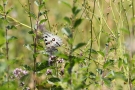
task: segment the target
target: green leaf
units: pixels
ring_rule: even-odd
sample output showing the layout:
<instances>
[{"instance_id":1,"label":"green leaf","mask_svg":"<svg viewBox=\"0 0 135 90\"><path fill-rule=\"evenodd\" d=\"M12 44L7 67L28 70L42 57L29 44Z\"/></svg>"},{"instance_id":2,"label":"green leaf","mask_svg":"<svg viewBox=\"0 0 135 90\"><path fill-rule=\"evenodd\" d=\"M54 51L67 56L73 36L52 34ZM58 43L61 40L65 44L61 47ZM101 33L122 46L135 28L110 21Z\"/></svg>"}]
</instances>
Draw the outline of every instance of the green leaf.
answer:
<instances>
[{"instance_id":1,"label":"green leaf","mask_svg":"<svg viewBox=\"0 0 135 90\"><path fill-rule=\"evenodd\" d=\"M104 52L100 51L97 51L98 53L99 54L104 57L105 57L105 56Z\"/></svg>"},{"instance_id":2,"label":"green leaf","mask_svg":"<svg viewBox=\"0 0 135 90\"><path fill-rule=\"evenodd\" d=\"M48 80L54 83L57 82L61 81L60 80L59 78L53 77L51 78L48 79Z\"/></svg>"},{"instance_id":3,"label":"green leaf","mask_svg":"<svg viewBox=\"0 0 135 90\"><path fill-rule=\"evenodd\" d=\"M129 30L125 28L121 28L120 30L128 34L130 34L130 31Z\"/></svg>"},{"instance_id":4,"label":"green leaf","mask_svg":"<svg viewBox=\"0 0 135 90\"><path fill-rule=\"evenodd\" d=\"M29 13L29 17L31 17L35 19L38 17L34 14L35 13L29 12Z\"/></svg>"},{"instance_id":5,"label":"green leaf","mask_svg":"<svg viewBox=\"0 0 135 90\"><path fill-rule=\"evenodd\" d=\"M64 17L64 20L68 23L70 24L71 22L70 18L68 17Z\"/></svg>"},{"instance_id":6,"label":"green leaf","mask_svg":"<svg viewBox=\"0 0 135 90\"><path fill-rule=\"evenodd\" d=\"M12 10L14 8L10 8L6 13L7 14L9 14Z\"/></svg>"},{"instance_id":7,"label":"green leaf","mask_svg":"<svg viewBox=\"0 0 135 90\"><path fill-rule=\"evenodd\" d=\"M77 8L75 5L72 9L72 12L74 15Z\"/></svg>"},{"instance_id":8,"label":"green leaf","mask_svg":"<svg viewBox=\"0 0 135 90\"><path fill-rule=\"evenodd\" d=\"M40 13L37 15L41 16L46 14L48 12L46 11L42 12L38 12Z\"/></svg>"},{"instance_id":9,"label":"green leaf","mask_svg":"<svg viewBox=\"0 0 135 90\"><path fill-rule=\"evenodd\" d=\"M59 53L61 52L57 53L56 52L56 56L60 57L58 58L63 58L65 60L69 58L69 56L63 53Z\"/></svg>"},{"instance_id":10,"label":"green leaf","mask_svg":"<svg viewBox=\"0 0 135 90\"><path fill-rule=\"evenodd\" d=\"M72 33L70 29L66 27L64 28L62 28L62 32L68 36L68 37L72 38Z\"/></svg>"},{"instance_id":11,"label":"green leaf","mask_svg":"<svg viewBox=\"0 0 135 90\"><path fill-rule=\"evenodd\" d=\"M47 21L47 19L43 19L38 23L41 24Z\"/></svg>"},{"instance_id":12,"label":"green leaf","mask_svg":"<svg viewBox=\"0 0 135 90\"><path fill-rule=\"evenodd\" d=\"M101 75L103 72L103 70L99 68L95 70Z\"/></svg>"},{"instance_id":13,"label":"green leaf","mask_svg":"<svg viewBox=\"0 0 135 90\"><path fill-rule=\"evenodd\" d=\"M48 61L43 61L45 62L37 62L36 65L36 71L40 71L44 69L49 67Z\"/></svg>"},{"instance_id":14,"label":"green leaf","mask_svg":"<svg viewBox=\"0 0 135 90\"><path fill-rule=\"evenodd\" d=\"M27 33L31 34L34 34L34 32L32 30Z\"/></svg>"},{"instance_id":15,"label":"green leaf","mask_svg":"<svg viewBox=\"0 0 135 90\"><path fill-rule=\"evenodd\" d=\"M1 4L0 7L0 11L3 11L3 8Z\"/></svg>"},{"instance_id":16,"label":"green leaf","mask_svg":"<svg viewBox=\"0 0 135 90\"><path fill-rule=\"evenodd\" d=\"M118 60L118 66L120 69L121 65L122 67L123 61L120 57Z\"/></svg>"},{"instance_id":17,"label":"green leaf","mask_svg":"<svg viewBox=\"0 0 135 90\"><path fill-rule=\"evenodd\" d=\"M73 42L73 38L71 38L67 40L67 41L70 46Z\"/></svg>"},{"instance_id":18,"label":"green leaf","mask_svg":"<svg viewBox=\"0 0 135 90\"><path fill-rule=\"evenodd\" d=\"M74 28L75 28L81 24L82 20L83 19L77 19L74 24Z\"/></svg>"},{"instance_id":19,"label":"green leaf","mask_svg":"<svg viewBox=\"0 0 135 90\"><path fill-rule=\"evenodd\" d=\"M41 10L44 5L45 4L41 4L39 7L39 10Z\"/></svg>"},{"instance_id":20,"label":"green leaf","mask_svg":"<svg viewBox=\"0 0 135 90\"><path fill-rule=\"evenodd\" d=\"M22 66L27 70L30 70L28 71L32 70L30 66L26 65Z\"/></svg>"},{"instance_id":21,"label":"green leaf","mask_svg":"<svg viewBox=\"0 0 135 90\"><path fill-rule=\"evenodd\" d=\"M77 15L81 10L82 9L77 9L74 14Z\"/></svg>"},{"instance_id":22,"label":"green leaf","mask_svg":"<svg viewBox=\"0 0 135 90\"><path fill-rule=\"evenodd\" d=\"M11 36L8 40L8 42L10 42L19 38L16 37L14 36Z\"/></svg>"},{"instance_id":23,"label":"green leaf","mask_svg":"<svg viewBox=\"0 0 135 90\"><path fill-rule=\"evenodd\" d=\"M26 44L22 45L28 49L28 50L32 50L30 45L28 44Z\"/></svg>"},{"instance_id":24,"label":"green leaf","mask_svg":"<svg viewBox=\"0 0 135 90\"><path fill-rule=\"evenodd\" d=\"M107 68L111 66L113 67L114 63L114 60L107 60L103 66L103 68Z\"/></svg>"},{"instance_id":25,"label":"green leaf","mask_svg":"<svg viewBox=\"0 0 135 90\"><path fill-rule=\"evenodd\" d=\"M34 53L33 56L35 59L37 57L39 53Z\"/></svg>"},{"instance_id":26,"label":"green leaf","mask_svg":"<svg viewBox=\"0 0 135 90\"><path fill-rule=\"evenodd\" d=\"M8 0L3 0L3 4L6 6L8 2Z\"/></svg>"},{"instance_id":27,"label":"green leaf","mask_svg":"<svg viewBox=\"0 0 135 90\"><path fill-rule=\"evenodd\" d=\"M72 11L75 16L81 11L81 9L77 9L76 5L75 7L72 8Z\"/></svg>"},{"instance_id":28,"label":"green leaf","mask_svg":"<svg viewBox=\"0 0 135 90\"><path fill-rule=\"evenodd\" d=\"M39 2L35 0L35 2L34 0L35 5L39 6Z\"/></svg>"},{"instance_id":29,"label":"green leaf","mask_svg":"<svg viewBox=\"0 0 135 90\"><path fill-rule=\"evenodd\" d=\"M4 58L5 55L2 53L0 53L0 59Z\"/></svg>"},{"instance_id":30,"label":"green leaf","mask_svg":"<svg viewBox=\"0 0 135 90\"><path fill-rule=\"evenodd\" d=\"M38 50L43 50L44 48L42 45L38 44L37 47Z\"/></svg>"},{"instance_id":31,"label":"green leaf","mask_svg":"<svg viewBox=\"0 0 135 90\"><path fill-rule=\"evenodd\" d=\"M91 79L95 79L96 77L96 76L93 72L89 72L89 76Z\"/></svg>"},{"instance_id":32,"label":"green leaf","mask_svg":"<svg viewBox=\"0 0 135 90\"><path fill-rule=\"evenodd\" d=\"M8 30L11 29L9 30L14 29L18 29L13 25L9 25L6 27Z\"/></svg>"},{"instance_id":33,"label":"green leaf","mask_svg":"<svg viewBox=\"0 0 135 90\"><path fill-rule=\"evenodd\" d=\"M126 76L125 76L124 72L120 71L118 72L114 72L114 76L116 80L118 78L119 79L126 80Z\"/></svg>"},{"instance_id":34,"label":"green leaf","mask_svg":"<svg viewBox=\"0 0 135 90\"><path fill-rule=\"evenodd\" d=\"M60 0L61 2L70 8L71 8L71 5L67 2L64 0Z\"/></svg>"},{"instance_id":35,"label":"green leaf","mask_svg":"<svg viewBox=\"0 0 135 90\"><path fill-rule=\"evenodd\" d=\"M107 78L103 78L104 83L109 87L111 86L111 80L110 80Z\"/></svg>"},{"instance_id":36,"label":"green leaf","mask_svg":"<svg viewBox=\"0 0 135 90\"><path fill-rule=\"evenodd\" d=\"M90 51L91 50L91 53L96 54L98 54L97 51L91 48L91 49L87 50Z\"/></svg>"},{"instance_id":37,"label":"green leaf","mask_svg":"<svg viewBox=\"0 0 135 90\"><path fill-rule=\"evenodd\" d=\"M85 43L78 43L77 45L73 47L73 51L74 51L79 48L80 48L85 45L87 44Z\"/></svg>"},{"instance_id":38,"label":"green leaf","mask_svg":"<svg viewBox=\"0 0 135 90\"><path fill-rule=\"evenodd\" d=\"M52 90L65 90L60 86L53 85L55 86L51 87Z\"/></svg>"}]
</instances>

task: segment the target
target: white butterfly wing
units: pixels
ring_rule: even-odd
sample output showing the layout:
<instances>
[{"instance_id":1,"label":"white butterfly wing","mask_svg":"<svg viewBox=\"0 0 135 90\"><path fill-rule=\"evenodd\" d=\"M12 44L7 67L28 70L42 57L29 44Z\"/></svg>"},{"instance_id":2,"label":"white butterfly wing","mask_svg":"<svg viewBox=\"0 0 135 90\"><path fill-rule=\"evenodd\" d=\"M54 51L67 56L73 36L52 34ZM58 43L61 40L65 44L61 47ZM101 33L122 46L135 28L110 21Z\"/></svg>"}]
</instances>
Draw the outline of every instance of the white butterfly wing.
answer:
<instances>
[{"instance_id":1,"label":"white butterfly wing","mask_svg":"<svg viewBox=\"0 0 135 90\"><path fill-rule=\"evenodd\" d=\"M61 46L62 42L62 40L57 36L47 32L43 35L43 38L45 42L47 48L51 48L54 47L52 48L57 47Z\"/></svg>"},{"instance_id":2,"label":"white butterfly wing","mask_svg":"<svg viewBox=\"0 0 135 90\"><path fill-rule=\"evenodd\" d=\"M61 46L62 42L61 38L57 37L59 36L54 35L52 38L52 41L51 46L57 47Z\"/></svg>"}]
</instances>

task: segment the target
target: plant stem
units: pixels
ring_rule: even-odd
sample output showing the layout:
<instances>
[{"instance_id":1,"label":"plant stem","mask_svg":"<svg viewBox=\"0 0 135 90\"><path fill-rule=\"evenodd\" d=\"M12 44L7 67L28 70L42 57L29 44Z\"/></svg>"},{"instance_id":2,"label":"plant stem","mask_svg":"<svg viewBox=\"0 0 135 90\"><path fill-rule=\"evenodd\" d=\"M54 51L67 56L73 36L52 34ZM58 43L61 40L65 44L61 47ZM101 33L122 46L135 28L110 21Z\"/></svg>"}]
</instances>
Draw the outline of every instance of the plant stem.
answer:
<instances>
[{"instance_id":1,"label":"plant stem","mask_svg":"<svg viewBox=\"0 0 135 90\"><path fill-rule=\"evenodd\" d=\"M95 4L96 0L94 0L94 6L92 12L93 13L90 19L88 16L90 23L90 27L91 31L90 32L91 37L89 38L91 39L90 46L89 51L90 49L89 54L89 62L91 59L91 55L92 49L91 51L92 47L93 40L92 42L92 40L93 36L92 38L93 33L93 29L92 24L93 26L93 20L95 9ZM89 65L88 64L88 66L89 66ZM88 71L88 70L87 69L87 71Z\"/></svg>"},{"instance_id":2,"label":"plant stem","mask_svg":"<svg viewBox=\"0 0 135 90\"><path fill-rule=\"evenodd\" d=\"M34 45L34 49L33 60L34 58L33 67L34 67L33 74L33 80L34 86L34 90L36 90L36 57L35 56L36 52L36 48L37 34L37 30L36 28L35 30L35 36L36 37L32 36ZM29 4L31 4L30 1L31 0L28 0L29 12L30 14L31 10L31 5ZM32 31L34 32L32 28L33 27L32 24L32 19L30 15L30 18L31 30ZM37 23L37 27L38 29L38 21Z\"/></svg>"},{"instance_id":3,"label":"plant stem","mask_svg":"<svg viewBox=\"0 0 135 90\"><path fill-rule=\"evenodd\" d=\"M123 4L122 0L121 0L121 4L124 14L126 20L127 26L127 28L129 31L130 32L130 29L128 19L126 11L123 5ZM130 33L129 34L130 37Z\"/></svg>"},{"instance_id":4,"label":"plant stem","mask_svg":"<svg viewBox=\"0 0 135 90\"><path fill-rule=\"evenodd\" d=\"M132 0L132 18L134 19L135 18L134 5L134 0ZM134 23L132 21L132 31L134 37Z\"/></svg>"},{"instance_id":5,"label":"plant stem","mask_svg":"<svg viewBox=\"0 0 135 90\"><path fill-rule=\"evenodd\" d=\"M50 22L48 16L48 12L47 10L44 16L45 20L47 18L48 23L49 27L49 31L51 31L51 27ZM45 3L44 5L45 10L46 8Z\"/></svg>"},{"instance_id":6,"label":"plant stem","mask_svg":"<svg viewBox=\"0 0 135 90\"><path fill-rule=\"evenodd\" d=\"M5 32L6 44L6 61L9 62L9 50L8 43L9 45L8 41L8 37L7 39L8 34L8 30L5 25ZM4 0L3 1L3 5L4 13L4 17L5 21L7 18L6 9L5 8L6 4L5 4ZM9 65L8 63L7 71L7 75L8 87L9 89Z\"/></svg>"}]
</instances>

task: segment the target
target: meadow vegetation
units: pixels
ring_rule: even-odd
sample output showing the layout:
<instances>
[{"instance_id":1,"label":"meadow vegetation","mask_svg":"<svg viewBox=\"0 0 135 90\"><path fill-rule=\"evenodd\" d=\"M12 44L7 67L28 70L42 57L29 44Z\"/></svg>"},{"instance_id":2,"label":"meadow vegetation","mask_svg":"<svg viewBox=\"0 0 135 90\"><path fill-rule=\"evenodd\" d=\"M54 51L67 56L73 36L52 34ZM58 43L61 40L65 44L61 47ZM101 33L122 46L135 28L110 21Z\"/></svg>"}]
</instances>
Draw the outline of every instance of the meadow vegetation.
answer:
<instances>
[{"instance_id":1,"label":"meadow vegetation","mask_svg":"<svg viewBox=\"0 0 135 90\"><path fill-rule=\"evenodd\" d=\"M0 0L0 90L135 90L135 59L134 55L135 49L135 40L134 36L135 28L135 0ZM47 50L47 45L53 42L45 43L43 37L43 36L46 31L61 38L63 43L58 47L54 47L55 53L48 54L46 50Z\"/></svg>"}]
</instances>

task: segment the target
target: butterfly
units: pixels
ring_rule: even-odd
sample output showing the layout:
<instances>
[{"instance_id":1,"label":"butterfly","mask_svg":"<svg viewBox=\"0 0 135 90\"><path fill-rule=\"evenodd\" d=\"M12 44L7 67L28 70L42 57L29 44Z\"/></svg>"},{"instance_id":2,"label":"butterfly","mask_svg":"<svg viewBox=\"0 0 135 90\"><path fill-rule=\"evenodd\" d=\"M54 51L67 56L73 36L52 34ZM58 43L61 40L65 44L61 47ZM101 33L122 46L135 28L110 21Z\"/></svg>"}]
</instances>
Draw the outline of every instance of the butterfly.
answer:
<instances>
[{"instance_id":1,"label":"butterfly","mask_svg":"<svg viewBox=\"0 0 135 90\"><path fill-rule=\"evenodd\" d=\"M59 47L62 45L62 39L58 37L58 36L48 32L46 32L43 34L43 38L46 46L46 52L50 54L51 54L58 49L56 48Z\"/></svg>"}]
</instances>

